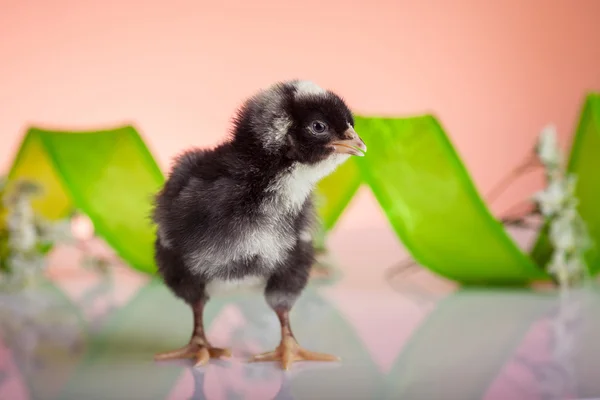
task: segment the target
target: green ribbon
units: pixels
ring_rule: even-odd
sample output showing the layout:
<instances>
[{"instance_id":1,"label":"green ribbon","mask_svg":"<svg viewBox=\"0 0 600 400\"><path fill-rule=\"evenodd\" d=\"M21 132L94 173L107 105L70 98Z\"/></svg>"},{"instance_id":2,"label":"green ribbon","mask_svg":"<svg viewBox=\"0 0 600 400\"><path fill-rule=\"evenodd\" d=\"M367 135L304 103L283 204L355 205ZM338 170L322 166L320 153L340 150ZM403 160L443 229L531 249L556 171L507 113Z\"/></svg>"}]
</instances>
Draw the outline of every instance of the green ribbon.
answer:
<instances>
[{"instance_id":1,"label":"green ribbon","mask_svg":"<svg viewBox=\"0 0 600 400\"><path fill-rule=\"evenodd\" d=\"M336 192L333 187L338 182L350 179L356 192L355 181L368 185L382 208L391 226L416 261L440 275L464 284L523 284L531 281L550 279L544 268L552 253L552 248L547 236L547 229L542 229L531 256L524 253L507 234L502 224L493 217L476 190L468 173L440 124L432 115L407 118L387 118L357 117L356 129L367 144L369 150L366 157L348 160L348 164L356 163L356 168L348 166L346 170L334 172L318 189L327 195L319 211L325 221L335 221L350 200L343 190ZM568 171L578 176L576 192L579 202L579 211L588 228L594 246L585 256L592 275L600 272L600 254L597 247L600 242L600 180L597 175L600 165L596 155L600 149L600 94L590 94L586 98L568 164ZM325 223L326 232L333 225ZM348 175L353 170L358 177Z\"/></svg>"},{"instance_id":2,"label":"green ribbon","mask_svg":"<svg viewBox=\"0 0 600 400\"><path fill-rule=\"evenodd\" d=\"M92 132L70 132L52 131L32 128L27 133L9 175L9 180L26 179L35 181L43 188L43 194L32 203L35 210L48 219L65 218L76 208L86 214L93 223L97 234L107 242L121 258L137 270L153 274L156 269L153 258L153 244L155 232L150 217L152 198L164 181L163 175L142 139L133 127L126 126L116 129Z\"/></svg>"},{"instance_id":3,"label":"green ribbon","mask_svg":"<svg viewBox=\"0 0 600 400\"><path fill-rule=\"evenodd\" d=\"M381 206L393 229L416 261L440 275L464 284L520 284L549 278L543 268L551 253L551 247L543 231L531 257L524 253L506 233L502 224L493 217L476 190L468 173L440 124L432 115L407 118L356 117L356 128L369 147L367 156L350 160L318 185L318 209L323 225L318 245L323 248L326 235L335 225L361 184L368 185ZM91 132L71 132L30 129L25 137L9 175L10 179L25 178L36 180L46 191L33 205L43 215L51 219L65 216L77 208L90 217L98 234L134 269L153 274L156 270L152 247L155 233L149 217L152 197L164 182L164 177L140 136L131 125L115 129ZM600 211L596 205L600 196L600 180L594 175L600 168L600 163L594 155L600 148L600 95L591 93L587 98L570 157L569 170L579 176L576 193L579 197L581 214L588 227L594 243L600 243ZM591 270L596 274L600 269L600 254L593 248L587 256Z\"/></svg>"},{"instance_id":4,"label":"green ribbon","mask_svg":"<svg viewBox=\"0 0 600 400\"><path fill-rule=\"evenodd\" d=\"M364 181L371 189L392 226L415 260L438 274L463 283L511 283L544 278L544 273L517 246L509 237L502 224L493 217L478 194L466 170L441 127L433 116L424 116L407 119L359 118L356 125L369 148L368 158L356 160Z\"/></svg>"}]
</instances>

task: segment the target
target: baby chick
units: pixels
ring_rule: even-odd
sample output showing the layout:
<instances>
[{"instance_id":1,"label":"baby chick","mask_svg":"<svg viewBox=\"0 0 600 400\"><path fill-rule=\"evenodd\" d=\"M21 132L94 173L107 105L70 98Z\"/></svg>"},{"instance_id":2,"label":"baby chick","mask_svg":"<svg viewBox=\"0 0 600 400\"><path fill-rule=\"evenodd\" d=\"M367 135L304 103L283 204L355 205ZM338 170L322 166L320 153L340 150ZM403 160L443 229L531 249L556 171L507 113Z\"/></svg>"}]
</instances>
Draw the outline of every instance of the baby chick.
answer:
<instances>
[{"instance_id":1,"label":"baby chick","mask_svg":"<svg viewBox=\"0 0 600 400\"><path fill-rule=\"evenodd\" d=\"M315 217L311 196L316 183L353 155L362 156L367 147L354 130L354 120L351 111L339 96L308 81L294 80L275 84L246 100L237 113L230 139L211 150L190 150L177 157L165 185L156 196L153 218L157 226L155 257L159 272L172 292L193 309L194 329L189 343L181 349L155 355L157 360L194 358L197 365L203 365L211 358L230 357L230 350L212 347L206 337L203 324L203 310L210 298L230 289L249 287L262 290L269 306L274 310L281 324L281 342L274 351L254 356L251 361L278 361L285 370L295 361L306 360L333 361L338 357L309 351L300 347L293 334L288 315L307 283L314 256L312 233Z\"/></svg>"}]
</instances>

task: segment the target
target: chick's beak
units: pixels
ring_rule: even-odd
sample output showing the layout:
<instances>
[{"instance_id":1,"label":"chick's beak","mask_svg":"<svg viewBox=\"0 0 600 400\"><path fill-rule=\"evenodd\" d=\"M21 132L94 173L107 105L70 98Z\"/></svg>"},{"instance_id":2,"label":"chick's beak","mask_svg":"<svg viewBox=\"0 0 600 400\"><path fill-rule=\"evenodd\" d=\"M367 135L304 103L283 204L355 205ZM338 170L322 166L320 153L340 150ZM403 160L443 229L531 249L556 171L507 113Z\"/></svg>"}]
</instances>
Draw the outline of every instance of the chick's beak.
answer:
<instances>
[{"instance_id":1,"label":"chick's beak","mask_svg":"<svg viewBox=\"0 0 600 400\"><path fill-rule=\"evenodd\" d=\"M365 144L351 126L344 133L344 140L337 140L330 143L332 148L333 146L334 152L342 154L348 154L362 157L367 150L367 148Z\"/></svg>"}]
</instances>

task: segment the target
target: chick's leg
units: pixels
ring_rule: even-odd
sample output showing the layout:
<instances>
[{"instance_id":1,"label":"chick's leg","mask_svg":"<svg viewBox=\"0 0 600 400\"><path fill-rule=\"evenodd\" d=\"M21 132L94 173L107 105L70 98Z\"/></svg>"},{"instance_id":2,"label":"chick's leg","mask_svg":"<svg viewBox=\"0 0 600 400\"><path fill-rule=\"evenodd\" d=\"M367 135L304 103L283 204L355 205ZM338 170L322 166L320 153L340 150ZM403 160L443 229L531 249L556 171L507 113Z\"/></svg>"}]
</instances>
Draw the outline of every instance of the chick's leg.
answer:
<instances>
[{"instance_id":1,"label":"chick's leg","mask_svg":"<svg viewBox=\"0 0 600 400\"><path fill-rule=\"evenodd\" d=\"M228 349L218 348L211 346L208 341L204 332L203 313L205 302L204 300L199 300L192 306L194 318L194 328L192 336L188 344L180 349L157 354L155 356L155 360L169 360L191 358L195 359L195 366L205 365L212 358L217 358L230 357L231 353Z\"/></svg>"},{"instance_id":2,"label":"chick's leg","mask_svg":"<svg viewBox=\"0 0 600 400\"><path fill-rule=\"evenodd\" d=\"M339 361L338 357L332 355L306 350L299 345L293 334L289 321L289 310L285 309L278 309L276 312L281 325L281 341L278 347L273 351L257 355L252 358L250 362L267 361L275 361L280 362L281 366L284 370L288 370L293 362L298 361Z\"/></svg>"},{"instance_id":3,"label":"chick's leg","mask_svg":"<svg viewBox=\"0 0 600 400\"><path fill-rule=\"evenodd\" d=\"M268 280L265 290L265 298L268 304L275 312L279 320L281 328L281 340L279 346L273 351L255 356L249 361L278 361L283 369L287 370L294 361L338 361L336 356L314 352L303 349L298 343L291 329L289 317L290 311L307 284L312 263L314 259L314 250L311 242L300 241L289 258L288 265L284 265Z\"/></svg>"}]
</instances>

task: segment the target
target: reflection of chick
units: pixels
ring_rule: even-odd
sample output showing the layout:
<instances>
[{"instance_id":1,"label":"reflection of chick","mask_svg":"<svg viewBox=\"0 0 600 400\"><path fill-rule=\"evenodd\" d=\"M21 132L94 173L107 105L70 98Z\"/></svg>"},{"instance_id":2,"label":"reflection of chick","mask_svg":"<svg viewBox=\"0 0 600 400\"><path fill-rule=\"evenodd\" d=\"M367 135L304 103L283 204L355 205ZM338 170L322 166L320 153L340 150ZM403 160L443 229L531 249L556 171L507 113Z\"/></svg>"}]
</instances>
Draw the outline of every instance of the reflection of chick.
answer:
<instances>
[{"instance_id":1,"label":"reflection of chick","mask_svg":"<svg viewBox=\"0 0 600 400\"><path fill-rule=\"evenodd\" d=\"M224 289L248 286L263 288L268 305L276 312L282 327L282 341L275 351L253 357L254 361L280 361L285 370L296 360L336 360L333 356L311 352L300 348L290 328L288 313L306 285L314 254L311 233L313 219L312 190L318 181L333 171L351 155L363 155L366 147L353 128L353 116L343 100L333 93L306 81L291 81L274 85L250 98L238 112L231 140L211 150L191 150L178 157L166 184L157 197L154 218L158 226L156 245L156 260L165 282L175 294L191 306L194 313L194 331L189 344L182 349L157 355L156 359L195 358L197 365L204 364L212 357L229 356L229 350L211 347L205 336L202 319L203 309L209 298Z\"/></svg>"}]
</instances>

